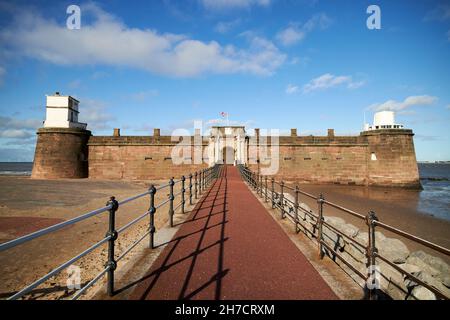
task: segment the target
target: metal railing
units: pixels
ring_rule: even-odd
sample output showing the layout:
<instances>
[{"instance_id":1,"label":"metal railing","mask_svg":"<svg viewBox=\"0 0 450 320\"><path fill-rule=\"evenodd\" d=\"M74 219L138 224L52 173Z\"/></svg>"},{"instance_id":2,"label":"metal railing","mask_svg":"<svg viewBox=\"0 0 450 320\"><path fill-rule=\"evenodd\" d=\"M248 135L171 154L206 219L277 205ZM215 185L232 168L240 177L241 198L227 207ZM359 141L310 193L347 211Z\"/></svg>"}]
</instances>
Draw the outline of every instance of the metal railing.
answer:
<instances>
[{"instance_id":1,"label":"metal railing","mask_svg":"<svg viewBox=\"0 0 450 320\"><path fill-rule=\"evenodd\" d=\"M194 205L193 196L197 200L201 194L205 192L211 183L218 177L219 169L219 164L203 170L201 170L175 180L172 177L166 184L156 187L152 184L147 191L118 202L112 195L104 207L94 210L71 219L4 243L0 243L0 252L13 248L45 235L52 233L65 227L98 215L104 212L109 212L109 218L108 228L106 236L87 249L52 270L37 280L30 284L6 299L10 300L14 300L22 297L32 292L32 290L51 278L55 276L78 260L90 253L102 245L108 242L108 259L103 270L99 273L90 281L76 292L70 299L77 299L106 274L107 276L107 292L109 296L114 296L114 274L117 267L117 263L144 239L149 235L149 247L154 250L154 235L156 231L155 222L155 212L165 205L170 205L168 210L170 227L174 227L174 215L176 210L180 209L180 213L185 214L186 196L186 192L188 192L189 205ZM145 212L120 228L116 230L116 213L121 206L146 196L149 196L149 209ZM149 227L147 231L127 248L116 258L115 247L115 243L123 232L146 217L149 217ZM169 189L168 199L156 205L155 196L157 192L167 188ZM174 186L180 183L180 191L174 194ZM181 201L174 206L174 202L179 195Z\"/></svg>"},{"instance_id":2,"label":"metal railing","mask_svg":"<svg viewBox=\"0 0 450 320\"><path fill-rule=\"evenodd\" d=\"M450 257L450 250L446 248L411 234L379 221L374 211L369 211L367 215L361 214L326 200L322 194L316 196L300 190L298 186L292 187L287 185L282 181L277 181L272 177L264 176L240 164L239 169L241 175L248 184L255 190L256 194L263 198L265 202L271 202L272 208L280 210L282 220L287 216L293 221L297 234L301 226L305 233L309 234L317 241L318 247L318 252L321 259L325 256L324 248L330 252L341 261L356 274L366 282L375 279L376 273L377 258L382 261L399 272L405 277L426 288L435 294L437 298L448 300L450 297L445 294L438 289L397 265L384 256L380 254L376 245L376 238L375 236L376 228L379 227L406 238ZM366 245L354 239L338 229L331 224L325 221L324 214L325 205L343 212L365 222L368 229L368 243ZM362 273L350 263L336 250L324 241L323 225L363 250L367 259L366 264L368 268L367 274ZM300 195L315 200L317 204L317 215L310 210L301 206L299 200ZM376 288L364 288L367 290L369 299L377 299L377 293ZM286 198L286 190L294 191L294 201ZM306 225L308 218L313 226L313 230L309 230Z\"/></svg>"}]
</instances>

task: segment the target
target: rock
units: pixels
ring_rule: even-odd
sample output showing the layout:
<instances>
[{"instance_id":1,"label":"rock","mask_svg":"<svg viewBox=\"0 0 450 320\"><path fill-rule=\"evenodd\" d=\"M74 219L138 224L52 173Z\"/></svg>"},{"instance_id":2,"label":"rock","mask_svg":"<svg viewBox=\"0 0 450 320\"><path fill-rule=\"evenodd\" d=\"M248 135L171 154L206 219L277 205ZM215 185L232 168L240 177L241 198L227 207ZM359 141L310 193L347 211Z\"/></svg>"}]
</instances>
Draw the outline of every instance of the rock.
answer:
<instances>
[{"instance_id":1,"label":"rock","mask_svg":"<svg viewBox=\"0 0 450 320\"><path fill-rule=\"evenodd\" d=\"M397 265L401 268L407 272L415 276L419 275L421 272L422 271L421 268L415 265L411 264L407 262L407 263Z\"/></svg>"},{"instance_id":2,"label":"rock","mask_svg":"<svg viewBox=\"0 0 450 320\"><path fill-rule=\"evenodd\" d=\"M324 241L336 251L341 250L345 245L345 243L343 237L328 227L324 225L322 229L323 233L323 237Z\"/></svg>"},{"instance_id":3,"label":"rock","mask_svg":"<svg viewBox=\"0 0 450 320\"><path fill-rule=\"evenodd\" d=\"M387 238L385 237L387 236L383 236L385 235L381 232L377 231L375 233L375 241L377 245L377 242L381 241Z\"/></svg>"},{"instance_id":4,"label":"rock","mask_svg":"<svg viewBox=\"0 0 450 320\"><path fill-rule=\"evenodd\" d=\"M411 294L408 298L408 300L436 300L436 298L435 294L426 288L421 286L417 286L412 290Z\"/></svg>"},{"instance_id":5,"label":"rock","mask_svg":"<svg viewBox=\"0 0 450 320\"><path fill-rule=\"evenodd\" d=\"M350 242L348 242L345 247L345 251L355 260L361 263L366 263L367 261L366 252L364 248L362 248L359 246Z\"/></svg>"},{"instance_id":6,"label":"rock","mask_svg":"<svg viewBox=\"0 0 450 320\"><path fill-rule=\"evenodd\" d=\"M355 238L355 240L362 244L363 245L367 246L368 242L368 233L366 232L361 232L361 230Z\"/></svg>"},{"instance_id":7,"label":"rock","mask_svg":"<svg viewBox=\"0 0 450 320\"><path fill-rule=\"evenodd\" d=\"M392 262L397 264L401 263L405 263L406 260L409 254L409 250L403 242L397 239L393 238L386 238L380 241L375 245L378 249L380 255Z\"/></svg>"},{"instance_id":8,"label":"rock","mask_svg":"<svg viewBox=\"0 0 450 320\"><path fill-rule=\"evenodd\" d=\"M359 229L355 226L351 224L344 224L339 230L343 232L346 235L352 238L356 237L358 235L359 231Z\"/></svg>"},{"instance_id":9,"label":"rock","mask_svg":"<svg viewBox=\"0 0 450 320\"><path fill-rule=\"evenodd\" d=\"M389 265L383 262L379 262L377 266L378 266L380 274L380 279L379 277L380 285L380 289L390 296L392 299L399 300L404 300L408 292L408 289L404 281L402 274L398 271Z\"/></svg>"},{"instance_id":10,"label":"rock","mask_svg":"<svg viewBox=\"0 0 450 320\"><path fill-rule=\"evenodd\" d=\"M421 260L432 268L438 271L440 273L436 276L442 283L444 279L450 275L450 269L447 263L446 263L440 258L431 255L419 250L420 251L411 252L410 257L415 257ZM447 281L448 283L448 278Z\"/></svg>"},{"instance_id":11,"label":"rock","mask_svg":"<svg viewBox=\"0 0 450 320\"><path fill-rule=\"evenodd\" d=\"M429 274L425 272L422 271L417 275L418 279L428 284L438 290L443 294L449 298L450 298L450 290L441 283L439 279L434 278Z\"/></svg>"},{"instance_id":12,"label":"rock","mask_svg":"<svg viewBox=\"0 0 450 320\"><path fill-rule=\"evenodd\" d=\"M299 203L299 207L308 212L312 212L312 211L308 205L304 203Z\"/></svg>"},{"instance_id":13,"label":"rock","mask_svg":"<svg viewBox=\"0 0 450 320\"><path fill-rule=\"evenodd\" d=\"M442 276L440 277L442 284L448 288L450 288L450 275L445 275L447 276Z\"/></svg>"},{"instance_id":14,"label":"rock","mask_svg":"<svg viewBox=\"0 0 450 320\"><path fill-rule=\"evenodd\" d=\"M283 195L285 199L286 199L292 202L293 204L295 200L294 196L288 193L284 193Z\"/></svg>"},{"instance_id":15,"label":"rock","mask_svg":"<svg viewBox=\"0 0 450 320\"><path fill-rule=\"evenodd\" d=\"M344 219L337 217L329 216L324 218L325 222L329 223L331 225L339 230L340 230L341 227L346 224L345 220L342 220Z\"/></svg>"},{"instance_id":16,"label":"rock","mask_svg":"<svg viewBox=\"0 0 450 320\"><path fill-rule=\"evenodd\" d=\"M438 276L440 273L438 270L432 267L426 263L421 259L415 256L409 256L406 261L409 264L414 265L420 268L420 269L434 277Z\"/></svg>"}]
</instances>

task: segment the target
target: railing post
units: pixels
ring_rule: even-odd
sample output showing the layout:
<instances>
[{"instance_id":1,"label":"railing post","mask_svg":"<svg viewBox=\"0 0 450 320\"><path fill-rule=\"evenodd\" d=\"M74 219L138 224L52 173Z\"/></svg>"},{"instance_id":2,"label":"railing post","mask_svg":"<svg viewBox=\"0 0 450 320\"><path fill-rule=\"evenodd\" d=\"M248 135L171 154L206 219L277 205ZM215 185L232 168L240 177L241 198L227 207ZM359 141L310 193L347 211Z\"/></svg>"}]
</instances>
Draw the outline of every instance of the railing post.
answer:
<instances>
[{"instance_id":1,"label":"railing post","mask_svg":"<svg viewBox=\"0 0 450 320\"><path fill-rule=\"evenodd\" d=\"M262 198L263 194L263 177L261 173L260 175L259 186L260 195Z\"/></svg>"},{"instance_id":2,"label":"railing post","mask_svg":"<svg viewBox=\"0 0 450 320\"><path fill-rule=\"evenodd\" d=\"M194 184L195 188L195 199L198 199L198 173L196 170L195 175L195 180L194 178L195 182Z\"/></svg>"},{"instance_id":3,"label":"railing post","mask_svg":"<svg viewBox=\"0 0 450 320\"><path fill-rule=\"evenodd\" d=\"M181 184L182 182L181 189L181 213L184 214L185 212L185 181L186 179L184 175L181 178Z\"/></svg>"},{"instance_id":4,"label":"railing post","mask_svg":"<svg viewBox=\"0 0 450 320\"><path fill-rule=\"evenodd\" d=\"M268 179L266 175L265 177L265 202L269 201L268 200Z\"/></svg>"},{"instance_id":5,"label":"railing post","mask_svg":"<svg viewBox=\"0 0 450 320\"><path fill-rule=\"evenodd\" d=\"M256 180L255 178L256 182L255 180L256 184L255 182L256 186L256 191L257 195L259 195L259 191L260 187L259 182L260 177L260 173L258 171L256 174Z\"/></svg>"},{"instance_id":6,"label":"railing post","mask_svg":"<svg viewBox=\"0 0 450 320\"><path fill-rule=\"evenodd\" d=\"M281 181L280 186L280 194L281 210L281 218L283 219L285 218L284 203L284 181Z\"/></svg>"},{"instance_id":7,"label":"railing post","mask_svg":"<svg viewBox=\"0 0 450 320\"><path fill-rule=\"evenodd\" d=\"M172 177L169 182L170 189L169 200L169 213L170 223L170 227L173 227L174 206L174 191L173 193L174 187L174 178Z\"/></svg>"},{"instance_id":8,"label":"railing post","mask_svg":"<svg viewBox=\"0 0 450 320\"><path fill-rule=\"evenodd\" d=\"M199 173L199 186L198 184L199 195L203 194L202 193L202 170L200 170Z\"/></svg>"},{"instance_id":9,"label":"railing post","mask_svg":"<svg viewBox=\"0 0 450 320\"><path fill-rule=\"evenodd\" d=\"M189 174L189 204L191 205L193 204L192 199L192 174Z\"/></svg>"},{"instance_id":10,"label":"railing post","mask_svg":"<svg viewBox=\"0 0 450 320\"><path fill-rule=\"evenodd\" d=\"M155 204L155 195L157 190L156 189L152 184L149 189L150 197L150 204L149 208L150 222L149 230L150 234L149 247L154 250L154 234L156 230L155 227L155 215L156 211Z\"/></svg>"},{"instance_id":11,"label":"railing post","mask_svg":"<svg viewBox=\"0 0 450 320\"><path fill-rule=\"evenodd\" d=\"M206 180L207 176L206 173L207 173L206 169L204 170L203 171L203 191L207 190L206 189Z\"/></svg>"},{"instance_id":12,"label":"railing post","mask_svg":"<svg viewBox=\"0 0 450 320\"><path fill-rule=\"evenodd\" d=\"M318 229L318 242L319 256L322 260L323 256L323 247L322 243L323 239L323 219L324 221L323 212L323 208L324 198L322 194L321 193L318 199L317 198L318 208L318 223L317 221Z\"/></svg>"},{"instance_id":13,"label":"railing post","mask_svg":"<svg viewBox=\"0 0 450 320\"><path fill-rule=\"evenodd\" d=\"M112 195L106 205L111 207L109 210L109 228L107 234L110 238L108 242L108 260L107 265L108 269L107 276L107 293L110 297L114 295L114 272L117 266L115 259L115 241L119 235L115 229L115 214L118 209L119 205L117 200Z\"/></svg>"},{"instance_id":14,"label":"railing post","mask_svg":"<svg viewBox=\"0 0 450 320\"><path fill-rule=\"evenodd\" d=\"M367 257L368 277L367 281L366 286L368 290L369 300L377 300L378 279L377 278L378 276L376 266L376 256L378 251L376 247L376 238L375 221L379 221L374 211L370 211L366 217L366 223L368 226L368 236Z\"/></svg>"},{"instance_id":15,"label":"railing post","mask_svg":"<svg viewBox=\"0 0 450 320\"><path fill-rule=\"evenodd\" d=\"M275 208L275 188L274 184L275 184L274 178L271 178L271 194L272 208Z\"/></svg>"},{"instance_id":16,"label":"railing post","mask_svg":"<svg viewBox=\"0 0 450 320\"><path fill-rule=\"evenodd\" d=\"M296 184L295 189L295 199L294 203L295 211L295 232L297 233L299 232L298 223L298 217L299 199L299 188Z\"/></svg>"}]
</instances>

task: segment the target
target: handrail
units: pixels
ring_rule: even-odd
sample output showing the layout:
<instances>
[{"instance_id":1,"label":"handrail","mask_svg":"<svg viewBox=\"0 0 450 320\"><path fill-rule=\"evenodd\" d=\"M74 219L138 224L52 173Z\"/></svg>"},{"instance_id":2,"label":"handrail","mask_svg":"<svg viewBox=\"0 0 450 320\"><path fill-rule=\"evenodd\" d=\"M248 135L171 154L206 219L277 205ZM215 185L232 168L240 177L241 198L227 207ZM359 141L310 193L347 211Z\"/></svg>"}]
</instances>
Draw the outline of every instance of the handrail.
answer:
<instances>
[{"instance_id":1,"label":"handrail","mask_svg":"<svg viewBox=\"0 0 450 320\"><path fill-rule=\"evenodd\" d=\"M330 206L340 210L343 211L363 220L367 219L366 218L365 216L356 212L346 208L333 203L325 200L322 202L325 204L331 205Z\"/></svg>"},{"instance_id":2,"label":"handrail","mask_svg":"<svg viewBox=\"0 0 450 320\"><path fill-rule=\"evenodd\" d=\"M267 201L272 202L272 208L278 208L282 214L282 219L286 215L291 218L296 225L296 232L299 224L314 237L318 239L320 257L322 258L324 254L323 247L327 249L364 280L368 279L372 276L374 271L369 271L367 276L363 274L353 266L323 240L324 234L322 228L324 225L337 234L365 249L367 260L367 265L372 266L376 265L376 258L378 258L394 268L406 276L435 293L437 297L445 299L450 299L450 298L436 288L416 277L377 253L378 252L375 241L375 227L380 227L446 255L450 257L450 249L441 246L379 221L374 212L370 211L366 216L332 202L325 200L322 195L317 197L301 190L298 186L293 187L285 185L283 181L277 181L271 178L271 182L272 186L270 191L267 183L262 183L263 180L260 174L252 172L249 168L240 165L239 168L241 175L248 184L255 189L257 195L263 197L265 202ZM327 205L365 221L369 229L368 245L364 245L346 234L329 223L325 221L323 213L324 205ZM304 195L317 201L318 205L318 214L317 216L301 207L298 201L298 195ZM314 226L313 232L304 227L298 220L298 210L312 216L317 220ZM284 188L296 192L296 200L292 201L284 196ZM285 206L287 205L295 210L295 217L285 210ZM371 299L376 298L376 291L373 289L369 289L369 296ZM274 185L280 186L280 191L275 191ZM270 193L271 199L266 196ZM267 182L267 176L264 181Z\"/></svg>"},{"instance_id":3,"label":"handrail","mask_svg":"<svg viewBox=\"0 0 450 320\"><path fill-rule=\"evenodd\" d=\"M429 241L413 235L401 230L391 226L378 221L374 221L374 224L381 227L386 229L392 232L400 235L413 241L415 241L421 243L421 244L431 248L444 254L450 256L450 250L446 248L439 245L433 243Z\"/></svg>"},{"instance_id":4,"label":"handrail","mask_svg":"<svg viewBox=\"0 0 450 320\"><path fill-rule=\"evenodd\" d=\"M14 247L21 244L42 236L55 231L60 230L60 229L91 217L101 213L109 210L112 206L105 206L105 207L98 209L92 211L72 219L56 224L51 226L23 236L4 243L0 244L0 252Z\"/></svg>"},{"instance_id":5,"label":"handrail","mask_svg":"<svg viewBox=\"0 0 450 320\"><path fill-rule=\"evenodd\" d=\"M74 257L62 264L31 284L21 290L12 296L7 299L10 300L14 300L21 297L29 292L36 287L44 282L64 269L69 266L73 263L94 250L111 239L111 236L108 236L96 243L78 255Z\"/></svg>"},{"instance_id":6,"label":"handrail","mask_svg":"<svg viewBox=\"0 0 450 320\"><path fill-rule=\"evenodd\" d=\"M172 179L166 184L156 187L152 187L147 191L120 201L115 200L115 197L111 197L106 206L89 212L68 220L23 236L4 243L0 244L0 252L7 250L42 236L48 234L107 211L109 212L109 230L106 236L101 240L79 254L70 259L8 298L10 300L18 299L30 292L35 288L57 274L64 269L102 245L108 242L108 261L104 269L73 295L71 299L76 299L85 293L87 289L91 287L101 278L107 273L108 279L108 294L114 295L114 272L118 262L144 239L149 235L151 236L150 248L154 248L153 243L153 236L155 232L154 220L153 216L158 209L169 203L170 205L169 213L171 220L171 228L173 225L173 215L176 210L181 207L181 213L184 213L186 199L185 194L189 191L189 203L193 205L192 199L194 191L197 200L197 195L202 193L218 177L219 165L214 166L195 172L195 185L193 183L192 178L194 174L189 174L189 185L185 185L186 175L176 180ZM150 196L150 209L145 212L115 231L115 214L120 206L138 199L146 196ZM150 216L150 228L119 255L115 261L114 244L120 234L127 229L147 216ZM158 191L163 189L170 186L170 192L168 199L155 206L154 194ZM173 192L173 185L182 182L180 191L176 193ZM176 197L181 195L181 202L173 209L173 202Z\"/></svg>"}]
</instances>

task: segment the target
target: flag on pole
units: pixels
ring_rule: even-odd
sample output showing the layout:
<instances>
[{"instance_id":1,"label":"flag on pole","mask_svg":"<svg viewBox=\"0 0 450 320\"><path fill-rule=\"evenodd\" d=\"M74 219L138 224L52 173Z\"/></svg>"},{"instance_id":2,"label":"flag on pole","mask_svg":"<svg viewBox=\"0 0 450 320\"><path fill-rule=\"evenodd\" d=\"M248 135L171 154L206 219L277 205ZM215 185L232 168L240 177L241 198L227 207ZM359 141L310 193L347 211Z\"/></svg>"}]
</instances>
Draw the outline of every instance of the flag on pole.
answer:
<instances>
[{"instance_id":1,"label":"flag on pole","mask_svg":"<svg viewBox=\"0 0 450 320\"><path fill-rule=\"evenodd\" d=\"M229 126L229 122L228 118L229 114L226 112L222 112L224 111L220 112L221 117L226 119L227 123L227 126Z\"/></svg>"}]
</instances>

